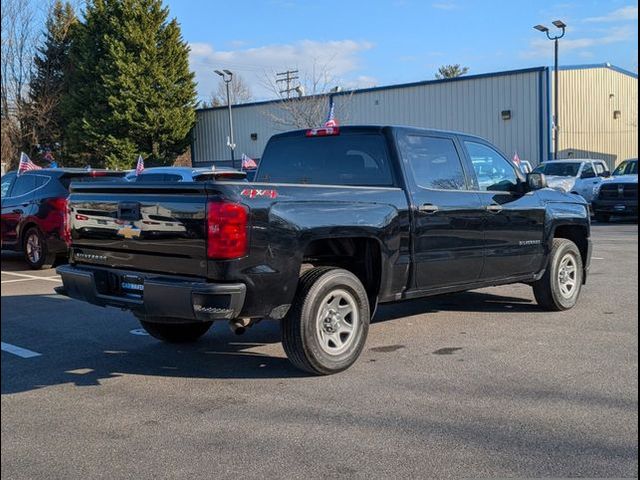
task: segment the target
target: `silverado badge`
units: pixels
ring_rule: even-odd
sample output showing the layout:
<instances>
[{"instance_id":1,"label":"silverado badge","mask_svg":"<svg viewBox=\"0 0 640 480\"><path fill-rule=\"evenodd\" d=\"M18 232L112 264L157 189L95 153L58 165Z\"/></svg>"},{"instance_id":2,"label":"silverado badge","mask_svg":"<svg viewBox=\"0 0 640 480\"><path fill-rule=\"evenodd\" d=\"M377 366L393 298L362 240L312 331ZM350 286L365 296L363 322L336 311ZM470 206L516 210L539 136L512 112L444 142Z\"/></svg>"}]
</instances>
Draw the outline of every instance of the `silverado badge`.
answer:
<instances>
[{"instance_id":1,"label":"silverado badge","mask_svg":"<svg viewBox=\"0 0 640 480\"><path fill-rule=\"evenodd\" d=\"M131 239L140 237L141 233L140 229L131 225L127 225L117 230L116 234L122 236L126 239Z\"/></svg>"}]
</instances>

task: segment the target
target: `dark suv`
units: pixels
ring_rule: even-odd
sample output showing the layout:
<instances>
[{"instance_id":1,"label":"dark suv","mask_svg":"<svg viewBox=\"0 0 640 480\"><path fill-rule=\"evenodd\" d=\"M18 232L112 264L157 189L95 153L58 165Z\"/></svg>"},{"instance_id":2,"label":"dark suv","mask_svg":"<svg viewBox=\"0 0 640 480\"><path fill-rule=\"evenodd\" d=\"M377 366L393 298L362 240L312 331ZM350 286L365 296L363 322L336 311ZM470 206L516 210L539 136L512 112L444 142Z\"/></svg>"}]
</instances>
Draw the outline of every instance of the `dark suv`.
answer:
<instances>
[{"instance_id":1,"label":"dark suv","mask_svg":"<svg viewBox=\"0 0 640 480\"><path fill-rule=\"evenodd\" d=\"M603 222L608 222L612 216L621 216L625 217L638 218L638 159L629 159L620 164L614 171L612 176L601 183L592 204L596 220Z\"/></svg>"},{"instance_id":2,"label":"dark suv","mask_svg":"<svg viewBox=\"0 0 640 480\"><path fill-rule=\"evenodd\" d=\"M2 249L21 251L28 265L34 269L50 268L59 256L66 256L70 242L67 198L69 194L69 185L72 180L91 181L123 176L123 172L100 170L70 169L44 169L25 172L19 176L14 170L1 177L1 241Z\"/></svg>"}]
</instances>

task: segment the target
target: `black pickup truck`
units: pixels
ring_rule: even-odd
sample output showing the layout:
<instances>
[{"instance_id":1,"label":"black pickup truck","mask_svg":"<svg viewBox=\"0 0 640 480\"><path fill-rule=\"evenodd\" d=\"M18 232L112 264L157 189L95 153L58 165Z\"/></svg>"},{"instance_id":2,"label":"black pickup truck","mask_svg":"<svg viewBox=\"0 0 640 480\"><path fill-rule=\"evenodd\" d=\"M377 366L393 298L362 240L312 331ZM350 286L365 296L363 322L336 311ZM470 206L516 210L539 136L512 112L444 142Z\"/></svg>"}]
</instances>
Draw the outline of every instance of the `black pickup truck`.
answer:
<instances>
[{"instance_id":1,"label":"black pickup truck","mask_svg":"<svg viewBox=\"0 0 640 480\"><path fill-rule=\"evenodd\" d=\"M314 374L330 374L346 369L357 359L364 345L372 315L378 304L490 286L523 282L531 285L541 309L560 311L574 306L587 275L591 251L589 209L582 198L546 188L543 174L531 174L527 176L486 140L465 134L405 127L354 126L294 131L273 136L267 144L254 182L215 182L74 184L70 200L72 244L69 264L58 268L64 284L58 292L101 306L120 307L132 311L151 335L169 342L195 341L209 329L213 321L225 319L239 332L262 318L280 320L284 348L292 364Z\"/></svg>"}]
</instances>

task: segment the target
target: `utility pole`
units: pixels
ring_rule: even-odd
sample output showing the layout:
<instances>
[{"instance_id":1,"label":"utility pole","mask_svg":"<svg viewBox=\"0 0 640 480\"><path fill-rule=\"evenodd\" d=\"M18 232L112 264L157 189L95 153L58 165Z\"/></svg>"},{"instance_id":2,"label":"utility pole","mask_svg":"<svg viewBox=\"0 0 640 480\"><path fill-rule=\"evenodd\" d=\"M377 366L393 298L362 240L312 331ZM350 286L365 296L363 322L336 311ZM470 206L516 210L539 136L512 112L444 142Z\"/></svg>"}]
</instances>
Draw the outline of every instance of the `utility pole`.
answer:
<instances>
[{"instance_id":1,"label":"utility pole","mask_svg":"<svg viewBox=\"0 0 640 480\"><path fill-rule=\"evenodd\" d=\"M235 168L235 148L233 128L232 112L231 107L230 88L230 84L233 78L233 73L227 69L221 71L219 70L215 70L215 73L219 75L226 84L227 105L228 113L229 135L227 142L227 146L228 145L231 151L231 156L232 168Z\"/></svg>"},{"instance_id":2,"label":"utility pole","mask_svg":"<svg viewBox=\"0 0 640 480\"><path fill-rule=\"evenodd\" d=\"M280 94L286 93L287 99L289 99L291 92L296 90L297 86L291 87L293 81L299 79L298 70L289 70L280 73L276 73L276 84L283 82L286 82L286 88L280 90Z\"/></svg>"},{"instance_id":3,"label":"utility pole","mask_svg":"<svg viewBox=\"0 0 640 480\"><path fill-rule=\"evenodd\" d=\"M558 60L559 40L564 37L567 25L562 20L557 20L552 22L555 27L561 31L561 33L555 35L551 35L549 29L543 25L537 25L533 27L535 29L546 34L548 39L554 41L554 108L553 127L555 132L554 153L554 160L558 160L559 138L560 131L559 122L559 104L558 100L559 96L559 64Z\"/></svg>"}]
</instances>

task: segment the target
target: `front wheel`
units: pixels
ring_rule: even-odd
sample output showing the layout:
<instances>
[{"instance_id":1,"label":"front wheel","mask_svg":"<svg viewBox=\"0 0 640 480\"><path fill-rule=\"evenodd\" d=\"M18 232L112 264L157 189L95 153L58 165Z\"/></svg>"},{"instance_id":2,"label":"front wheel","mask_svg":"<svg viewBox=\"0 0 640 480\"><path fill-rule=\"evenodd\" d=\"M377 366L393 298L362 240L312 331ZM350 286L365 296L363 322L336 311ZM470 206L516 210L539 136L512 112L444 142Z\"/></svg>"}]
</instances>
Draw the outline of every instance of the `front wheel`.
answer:
<instances>
[{"instance_id":1,"label":"front wheel","mask_svg":"<svg viewBox=\"0 0 640 480\"><path fill-rule=\"evenodd\" d=\"M553 240L552 248L548 267L541 279L533 283L532 287L537 303L546 310L553 311L560 311L570 309L577 303L583 280L583 265L580 252L576 244L567 239L559 238Z\"/></svg>"},{"instance_id":2,"label":"front wheel","mask_svg":"<svg viewBox=\"0 0 640 480\"><path fill-rule=\"evenodd\" d=\"M211 326L213 322L174 323L164 323L150 320L148 316L146 319L138 318L142 326L152 337L170 343L187 343L194 342L207 332Z\"/></svg>"},{"instance_id":3,"label":"front wheel","mask_svg":"<svg viewBox=\"0 0 640 480\"><path fill-rule=\"evenodd\" d=\"M319 267L306 271L299 281L295 299L288 313L281 323L283 347L289 359L297 368L316 375L325 375L340 372L351 366L359 356L364 346L368 332L370 313L367 293L359 279L349 271L331 267Z\"/></svg>"}]
</instances>

